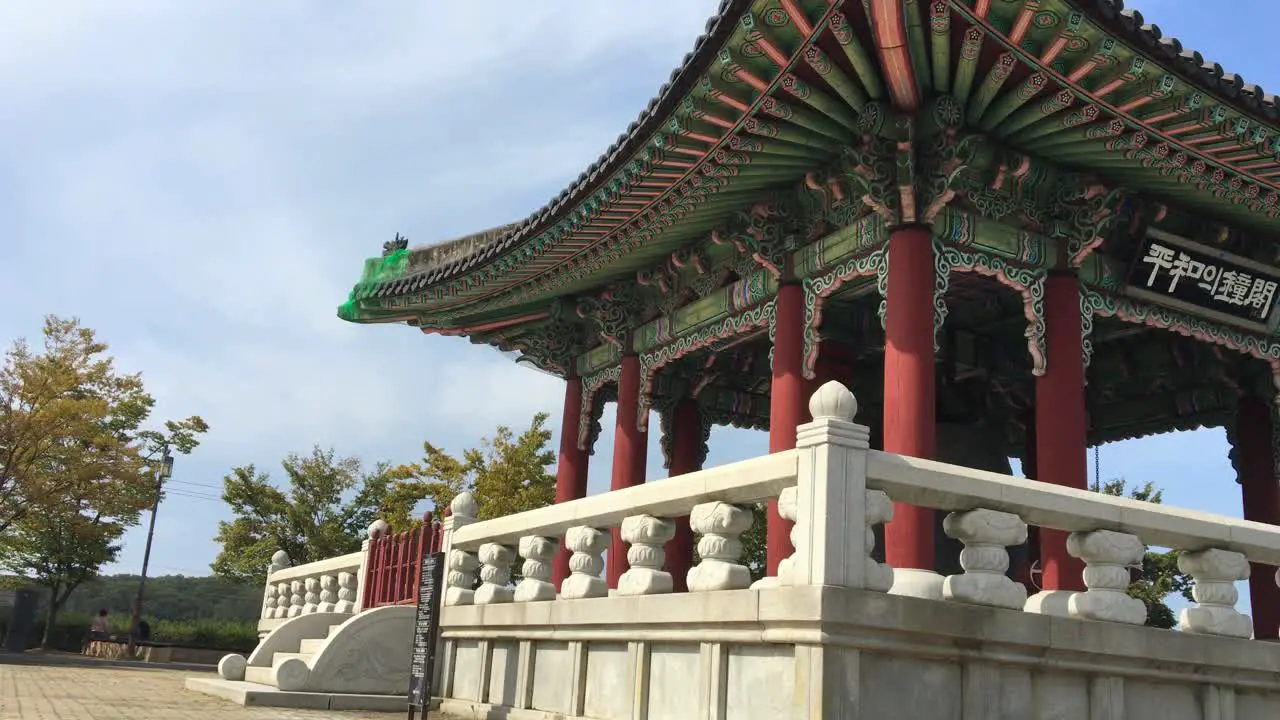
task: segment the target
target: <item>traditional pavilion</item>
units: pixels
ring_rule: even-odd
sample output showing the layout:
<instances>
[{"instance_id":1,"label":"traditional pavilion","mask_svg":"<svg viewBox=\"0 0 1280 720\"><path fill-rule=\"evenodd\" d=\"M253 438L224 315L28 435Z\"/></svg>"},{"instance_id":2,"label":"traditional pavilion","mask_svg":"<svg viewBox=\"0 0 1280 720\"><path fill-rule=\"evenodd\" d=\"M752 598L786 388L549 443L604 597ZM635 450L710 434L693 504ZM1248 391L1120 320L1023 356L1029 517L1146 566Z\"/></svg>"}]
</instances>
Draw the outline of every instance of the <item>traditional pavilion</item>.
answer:
<instances>
[{"instance_id":1,"label":"traditional pavilion","mask_svg":"<svg viewBox=\"0 0 1280 720\"><path fill-rule=\"evenodd\" d=\"M1276 306L1280 267L1280 114L1275 98L1188 49L1113 0L725 0L683 64L621 137L566 190L522 221L440 244L412 248L399 236L370 260L339 316L355 323L400 323L513 351L566 380L557 498L582 497L604 402L618 403L611 487L644 483L649 410L661 416L660 442L671 475L699 469L713 423L768 430L771 452L791 448L815 383L837 378L855 389L878 448L1007 473L1007 457L1018 457L1029 479L1085 488L1088 446L1164 432L1222 425L1230 437L1246 519L1278 523L1276 390L1280 372ZM900 506L884 534L885 554L898 573L894 592L933 597L956 557L932 510ZM1046 531L1025 548L1046 591L1083 589L1080 563L1065 552L1065 535ZM1255 568L1251 585L1258 638L1276 638L1280 600L1270 569ZM790 552L787 523L769 509L768 571ZM690 553L687 525L667 556L677 579ZM607 574L615 582L627 563L617 535Z\"/></svg>"}]
</instances>

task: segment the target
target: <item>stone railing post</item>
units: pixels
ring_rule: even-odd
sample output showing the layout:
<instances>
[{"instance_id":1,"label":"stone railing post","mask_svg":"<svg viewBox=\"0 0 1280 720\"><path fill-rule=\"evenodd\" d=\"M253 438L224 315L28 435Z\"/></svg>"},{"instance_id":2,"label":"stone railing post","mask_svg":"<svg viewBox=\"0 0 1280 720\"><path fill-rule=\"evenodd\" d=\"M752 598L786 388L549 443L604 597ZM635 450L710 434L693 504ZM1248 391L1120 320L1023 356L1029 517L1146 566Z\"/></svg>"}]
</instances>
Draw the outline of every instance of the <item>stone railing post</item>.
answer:
<instances>
[{"instance_id":1,"label":"stone railing post","mask_svg":"<svg viewBox=\"0 0 1280 720\"><path fill-rule=\"evenodd\" d=\"M1144 560L1145 546L1137 536L1108 530L1098 530L1086 533L1073 533L1068 537L1067 548L1069 554L1084 561L1086 565L1083 575L1086 591L1073 594L1068 600L1068 614L1076 618L1139 625L1145 624L1147 613L1145 604L1140 600L1127 596L1127 589L1130 583L1129 567Z\"/></svg>"},{"instance_id":2,"label":"stone railing post","mask_svg":"<svg viewBox=\"0 0 1280 720\"><path fill-rule=\"evenodd\" d=\"M538 536L525 536L520 539L518 548L519 554L525 561L522 566L522 579L517 585L514 595L515 602L531 602L552 600L556 599L556 590L551 582L552 568L551 562L560 547L557 539Z\"/></svg>"},{"instance_id":3,"label":"stone railing post","mask_svg":"<svg viewBox=\"0 0 1280 720\"><path fill-rule=\"evenodd\" d=\"M260 619L274 619L280 617L276 612L280 606L281 596L280 589L277 584L272 581L271 577L274 573L292 566L287 554L282 550L277 550L272 556L268 569L265 586L263 608Z\"/></svg>"},{"instance_id":4,"label":"stone railing post","mask_svg":"<svg viewBox=\"0 0 1280 720\"><path fill-rule=\"evenodd\" d=\"M446 562L445 584L443 604L447 606L472 604L474 600L476 573L480 566L479 561L475 554L453 548L453 534L455 530L477 521L478 507L471 492L463 492L455 497L449 507L450 515L443 520L443 539L442 548Z\"/></svg>"},{"instance_id":5,"label":"stone railing post","mask_svg":"<svg viewBox=\"0 0 1280 720\"><path fill-rule=\"evenodd\" d=\"M750 570L740 563L743 550L740 536L752 526L753 516L750 510L720 501L697 504L690 513L690 524L692 531L701 535L696 547L702 562L688 571L687 584L689 592L700 592L749 588L751 584Z\"/></svg>"},{"instance_id":6,"label":"stone railing post","mask_svg":"<svg viewBox=\"0 0 1280 720\"><path fill-rule=\"evenodd\" d=\"M1198 606L1186 608L1180 612L1179 629L1185 632L1247 638L1253 636L1251 617L1234 609L1239 597L1234 582L1249 579L1251 569L1246 557L1241 553L1217 549L1209 549L1204 551L1183 553L1178 558L1178 569L1195 579L1192 595Z\"/></svg>"},{"instance_id":7,"label":"stone railing post","mask_svg":"<svg viewBox=\"0 0 1280 720\"><path fill-rule=\"evenodd\" d=\"M796 497L796 524L792 539L796 549L789 567L789 585L823 585L887 591L893 582L893 569L872 560L874 541L873 525L887 521L892 515L892 505L884 493L866 488L866 458L869 447L869 428L852 422L858 407L852 392L839 382L831 381L819 388L810 399L809 408L814 420L797 429L797 447L800 451Z\"/></svg>"},{"instance_id":8,"label":"stone railing post","mask_svg":"<svg viewBox=\"0 0 1280 720\"><path fill-rule=\"evenodd\" d=\"M960 563L965 573L945 577L942 589L944 600L1022 610L1027 600L1026 587L1006 576L1010 561L1007 547L1020 545L1027 540L1027 526L1018 515L985 509L976 509L971 511L950 513L944 518L943 528L946 535L962 542L964 547L960 554Z\"/></svg>"},{"instance_id":9,"label":"stone railing post","mask_svg":"<svg viewBox=\"0 0 1280 720\"><path fill-rule=\"evenodd\" d=\"M576 526L568 529L564 538L565 545L572 553L569 562L571 575L563 581L560 592L562 599L577 599L607 597L609 589L606 580L600 576L604 569L603 553L608 549L611 535L598 529L585 526Z\"/></svg>"},{"instance_id":10,"label":"stone railing post","mask_svg":"<svg viewBox=\"0 0 1280 720\"><path fill-rule=\"evenodd\" d=\"M673 589L673 579L670 573L664 570L665 558L665 544L675 536L676 525L673 520L662 519L647 515L625 517L621 527L621 538L630 545L626 556L630 567L618 580L617 595L641 595L671 593Z\"/></svg>"},{"instance_id":11,"label":"stone railing post","mask_svg":"<svg viewBox=\"0 0 1280 720\"><path fill-rule=\"evenodd\" d=\"M362 540L361 553L362 551L361 562L358 572L356 587L356 595L354 599L354 610L358 612L364 609L366 593L371 588L367 588L369 567L371 562L370 551L371 542L376 537L388 533L390 528L386 522L380 518L373 521L367 529L366 538Z\"/></svg>"}]
</instances>

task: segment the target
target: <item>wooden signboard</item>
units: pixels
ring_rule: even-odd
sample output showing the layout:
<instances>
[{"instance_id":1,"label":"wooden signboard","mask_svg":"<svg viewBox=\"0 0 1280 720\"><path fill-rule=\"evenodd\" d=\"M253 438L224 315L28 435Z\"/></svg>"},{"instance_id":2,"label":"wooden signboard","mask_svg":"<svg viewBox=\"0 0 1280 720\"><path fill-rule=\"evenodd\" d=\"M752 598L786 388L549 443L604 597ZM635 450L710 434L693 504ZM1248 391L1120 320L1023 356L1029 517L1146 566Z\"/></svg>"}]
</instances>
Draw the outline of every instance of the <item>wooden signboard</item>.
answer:
<instances>
[{"instance_id":1,"label":"wooden signboard","mask_svg":"<svg viewBox=\"0 0 1280 720\"><path fill-rule=\"evenodd\" d=\"M445 562L443 552L424 554L422 563L413 636L411 662L408 718L412 720L419 711L423 719L428 716L428 708L432 695L432 685L439 628L439 615Z\"/></svg>"},{"instance_id":2,"label":"wooden signboard","mask_svg":"<svg viewBox=\"0 0 1280 720\"><path fill-rule=\"evenodd\" d=\"M1195 246L1178 238L1152 232L1143 241L1129 275L1130 286L1167 298L1249 322L1268 325L1279 298L1276 292L1280 286L1280 274L1250 261L1221 252Z\"/></svg>"}]
</instances>

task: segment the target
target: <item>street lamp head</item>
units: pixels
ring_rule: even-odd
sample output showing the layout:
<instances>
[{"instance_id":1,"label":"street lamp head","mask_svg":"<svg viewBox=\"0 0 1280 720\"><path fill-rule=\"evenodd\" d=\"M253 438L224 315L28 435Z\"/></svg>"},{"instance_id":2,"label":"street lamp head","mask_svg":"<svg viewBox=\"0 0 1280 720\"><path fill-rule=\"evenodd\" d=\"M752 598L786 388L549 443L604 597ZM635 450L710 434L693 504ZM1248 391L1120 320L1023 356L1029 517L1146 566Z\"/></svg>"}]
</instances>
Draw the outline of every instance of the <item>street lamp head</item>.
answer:
<instances>
[{"instance_id":1,"label":"street lamp head","mask_svg":"<svg viewBox=\"0 0 1280 720\"><path fill-rule=\"evenodd\" d=\"M166 452L162 460L160 471L160 476L162 480L166 480L171 479L174 457L166 451Z\"/></svg>"}]
</instances>

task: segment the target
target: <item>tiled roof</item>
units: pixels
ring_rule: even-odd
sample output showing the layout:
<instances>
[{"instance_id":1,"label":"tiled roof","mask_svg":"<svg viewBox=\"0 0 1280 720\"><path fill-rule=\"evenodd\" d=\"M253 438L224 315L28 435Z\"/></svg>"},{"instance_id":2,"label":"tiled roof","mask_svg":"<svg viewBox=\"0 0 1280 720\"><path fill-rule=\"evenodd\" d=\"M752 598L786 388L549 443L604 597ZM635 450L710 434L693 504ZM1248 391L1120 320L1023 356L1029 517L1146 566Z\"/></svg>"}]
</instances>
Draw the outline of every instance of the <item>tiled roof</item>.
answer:
<instances>
[{"instance_id":1,"label":"tiled roof","mask_svg":"<svg viewBox=\"0 0 1280 720\"><path fill-rule=\"evenodd\" d=\"M1247 83L1240 75L1226 71L1220 64L1208 60L1199 52L1185 48L1177 38L1165 37L1157 24L1145 24L1143 15L1136 10L1125 9L1123 0L1073 0L1082 10L1101 26L1163 66L1225 101L1270 123L1280 122L1280 108L1274 95L1267 94L1259 85Z\"/></svg>"},{"instance_id":2,"label":"tiled roof","mask_svg":"<svg viewBox=\"0 0 1280 720\"><path fill-rule=\"evenodd\" d=\"M495 258L527 238L544 230L548 224L555 221L557 214L587 197L618 171L667 120L672 106L681 101L715 58L715 50L724 43L734 29L737 18L750 9L753 0L722 0L716 15L708 20L703 34L698 37L693 48L648 105L608 149L568 187L543 207L524 220L505 227L507 231L497 239L479 247L472 253L410 275L379 291L378 295L394 295L404 292L413 292L458 275ZM463 238L450 243L467 240Z\"/></svg>"},{"instance_id":3,"label":"tiled roof","mask_svg":"<svg viewBox=\"0 0 1280 720\"><path fill-rule=\"evenodd\" d=\"M753 0L722 0L715 16L708 20L704 33L643 112L610 147L567 188L540 209L522 221L412 251L408 275L381 286L374 293L380 297L420 291L486 264L524 241L546 230L564 212L583 200L621 169L654 133L661 130L675 104L682 99L715 59L715 53L734 29L737 18L750 9ZM1177 38L1164 38L1158 26L1146 24L1140 11L1125 9L1123 0L1069 0L1103 28L1193 84L1267 123L1280 123L1280 110L1275 96L1266 94L1260 86L1247 83L1238 74L1226 72L1219 64L1208 61L1198 52L1185 49ZM439 252L447 246L457 247L459 252Z\"/></svg>"}]
</instances>

